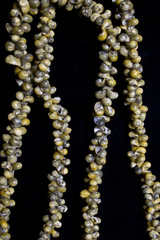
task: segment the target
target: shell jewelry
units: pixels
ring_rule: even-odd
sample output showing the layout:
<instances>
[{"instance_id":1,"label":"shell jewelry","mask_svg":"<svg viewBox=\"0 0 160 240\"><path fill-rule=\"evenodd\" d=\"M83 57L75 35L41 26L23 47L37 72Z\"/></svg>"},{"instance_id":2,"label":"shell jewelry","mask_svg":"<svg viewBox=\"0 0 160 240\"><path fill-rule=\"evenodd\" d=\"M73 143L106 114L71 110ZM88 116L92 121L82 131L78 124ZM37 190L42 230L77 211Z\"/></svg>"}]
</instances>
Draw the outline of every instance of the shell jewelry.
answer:
<instances>
[{"instance_id":1,"label":"shell jewelry","mask_svg":"<svg viewBox=\"0 0 160 240\"><path fill-rule=\"evenodd\" d=\"M115 22L120 24L114 27L111 18L111 10L105 10L103 5L92 0L17 0L9 14L10 18L10 22L6 24L7 31L10 35L10 40L6 42L5 47L9 54L5 59L6 63L15 66L14 72L19 89L15 96L15 100L11 102L12 112L7 116L10 123L6 128L7 133L3 134L3 148L0 152L3 174L0 178L0 240L8 240L11 238L9 220L11 211L10 208L16 205L12 196L14 189L18 182L15 176L15 171L22 169L22 163L18 161L22 154L21 148L23 136L27 133L27 127L30 123L28 116L31 110L31 105L34 101L35 94L44 100L44 107L48 109L48 115L52 122L53 128L54 145L53 159L52 163L53 167L52 172L47 176L50 183L48 184L49 203L48 210L43 217L43 225L39 235L39 240L48 240L59 237L59 232L58 230L61 226L62 215L67 209L63 195L66 191L66 183L64 177L68 172L68 166L71 160L67 158L71 129L69 125L71 118L66 108L61 105L61 98L55 95L56 87L51 85L50 80L50 66L53 59L53 48L52 44L54 40L55 30L57 25L55 21L56 15L56 8L64 6L67 11L74 9L79 10L79 14L93 22L100 31L97 37L102 44L99 56L101 63L97 79L95 83L99 89L95 94L96 100L93 111L94 131L94 136L89 146L89 152L85 159L88 164L86 171L87 174L85 179L86 189L82 189L80 195L84 202L82 210L83 222L82 227L84 231L82 239L87 240L95 240L99 238L99 226L101 219L97 216L98 212L98 205L101 201L100 197L99 186L102 182L103 166L106 162L106 158L108 143L108 136L112 131L106 126L115 112L111 102L118 97L118 93L113 90L116 83L114 77L117 73L117 69L113 66L120 54L124 58L123 63L125 68L124 73L127 84L126 90L124 92L126 99L125 104L128 108L130 112L129 134L130 140L130 151L128 151L128 156L131 160L130 167L135 169L135 173L141 175L142 189L144 195L145 201L144 209L147 222L147 229L150 239L155 240L160 240L160 182L156 181L156 177L152 172L150 168L152 164L145 158L148 137L146 134L144 123L148 109L142 102L143 87L145 83L142 79L142 71L141 58L138 53L138 43L142 41L142 37L136 28L139 20L134 16L135 12L131 0L111 0L116 6ZM38 12L40 17L37 27L37 32L34 36L35 53L31 53L27 51L27 42L23 35L30 32L33 19Z\"/></svg>"}]
</instances>

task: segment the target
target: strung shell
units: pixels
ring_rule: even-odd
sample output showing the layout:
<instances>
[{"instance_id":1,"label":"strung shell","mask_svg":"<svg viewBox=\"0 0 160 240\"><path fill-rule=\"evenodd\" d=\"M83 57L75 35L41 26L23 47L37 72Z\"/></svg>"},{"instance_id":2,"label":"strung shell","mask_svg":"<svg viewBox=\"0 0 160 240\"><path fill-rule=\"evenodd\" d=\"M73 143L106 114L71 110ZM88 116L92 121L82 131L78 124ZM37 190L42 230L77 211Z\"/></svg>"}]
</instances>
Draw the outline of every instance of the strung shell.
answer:
<instances>
[{"instance_id":1,"label":"strung shell","mask_svg":"<svg viewBox=\"0 0 160 240\"><path fill-rule=\"evenodd\" d=\"M6 63L9 64L17 66L21 66L21 62L19 58L17 58L12 55L8 55L5 60Z\"/></svg>"},{"instance_id":2,"label":"strung shell","mask_svg":"<svg viewBox=\"0 0 160 240\"><path fill-rule=\"evenodd\" d=\"M107 90L106 88L106 93L109 98L112 99L116 99L118 97L118 93L116 92L114 92L108 88Z\"/></svg>"},{"instance_id":3,"label":"strung shell","mask_svg":"<svg viewBox=\"0 0 160 240\"><path fill-rule=\"evenodd\" d=\"M102 104L100 103L102 102L97 102L94 106L94 110L97 115L100 116L104 114L104 109Z\"/></svg>"}]
</instances>

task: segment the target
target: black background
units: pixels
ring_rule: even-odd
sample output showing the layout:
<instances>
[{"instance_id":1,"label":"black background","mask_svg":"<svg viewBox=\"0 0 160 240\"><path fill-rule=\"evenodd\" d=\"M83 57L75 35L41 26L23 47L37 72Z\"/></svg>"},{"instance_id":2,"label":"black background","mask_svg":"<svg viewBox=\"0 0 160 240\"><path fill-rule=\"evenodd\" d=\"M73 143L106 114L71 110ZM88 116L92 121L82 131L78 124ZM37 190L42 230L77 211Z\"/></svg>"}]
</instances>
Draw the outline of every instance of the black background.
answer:
<instances>
[{"instance_id":1,"label":"black background","mask_svg":"<svg viewBox=\"0 0 160 240\"><path fill-rule=\"evenodd\" d=\"M78 240L82 239L80 227L81 223L81 211L82 203L78 193L84 188L83 179L85 175L85 157L88 153L88 146L93 135L92 111L94 102L95 82L99 68L98 52L101 48L97 40L98 29L85 18L79 18L77 9L69 13L63 9L57 9L57 25L54 46L54 54L55 58L51 68L51 84L57 87L55 95L61 97L63 106L67 108L72 118L70 125L72 129L69 153L71 164L69 168L69 173L65 178L67 185L67 191L64 195L69 210L63 216L60 239ZM130 161L125 154L129 149L128 126L128 112L123 103L124 99L122 92L125 88L121 58L117 65L119 72L116 77L117 83L115 89L119 94L119 98L112 103L117 113L108 125L113 132L109 137L109 143L107 159L107 163L104 167L103 183L100 189L103 202L99 206L99 215L102 220L100 227L100 239L119 240L145 240L149 239L146 233L146 222L144 218L143 199L139 178L129 166ZM19 181L14 197L16 205L12 210L10 221L12 239L20 240L35 239L42 228L42 217L46 212L47 202L47 174L52 171L53 138L52 133L53 129L50 121L47 116L48 110L43 108L43 101L36 97L29 117L31 124L28 128L28 133L24 136L22 149L23 154L20 160L23 164L23 169L15 173ZM149 108L145 124L149 137L149 144L147 154L147 159L152 162L152 171L160 181L160 146L159 142L160 136L159 122L160 118L159 94L160 90L160 54L159 31L160 18L158 2L145 0L138 1L134 0L135 14L140 22L138 26L139 32L143 37L143 41L139 47L139 51L144 69L143 77L146 82L143 97L144 102ZM7 53L4 47L5 42L9 40L9 36L5 29L5 23L9 20L8 13L15 1L5 0L1 9L0 25L0 135L6 132L5 128L8 123L7 116L11 110L10 102L15 99L15 93L18 89L13 72L13 67L7 66L4 62ZM33 30L28 39L30 49L33 53L33 44L32 33L38 31L35 29L37 17L33 24ZM100 1L105 7L114 11L115 9L111 1Z\"/></svg>"}]
</instances>

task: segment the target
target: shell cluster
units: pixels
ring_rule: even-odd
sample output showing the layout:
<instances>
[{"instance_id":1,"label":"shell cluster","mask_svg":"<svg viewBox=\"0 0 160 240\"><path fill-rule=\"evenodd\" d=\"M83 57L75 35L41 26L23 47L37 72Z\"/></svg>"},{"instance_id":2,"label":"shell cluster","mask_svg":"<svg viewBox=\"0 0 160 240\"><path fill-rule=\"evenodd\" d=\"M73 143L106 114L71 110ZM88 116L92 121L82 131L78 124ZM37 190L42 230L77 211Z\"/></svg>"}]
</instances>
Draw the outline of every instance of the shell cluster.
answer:
<instances>
[{"instance_id":1,"label":"shell cluster","mask_svg":"<svg viewBox=\"0 0 160 240\"><path fill-rule=\"evenodd\" d=\"M55 32L57 25L55 21L56 15L56 8L64 6L67 11L74 9L79 10L79 15L83 16L93 22L100 31L97 38L102 44L99 53L99 57L101 61L98 76L95 82L98 90L95 93L96 101L93 108L94 136L89 146L89 152L85 159L88 164L86 170L87 174L84 180L87 187L80 192L80 196L84 199L85 204L82 210L84 235L83 240L95 240L99 238L99 226L101 219L97 216L98 212L98 205L101 201L99 189L99 185L102 183L103 167L106 163L106 159L108 143L108 136L112 131L106 126L115 112L111 102L118 97L118 93L113 90L116 84L115 76L118 70L113 65L118 59L119 54L123 56L124 74L127 83L124 92L126 99L125 104L128 108L130 112L129 134L131 150L127 153L131 161L130 167L135 169L136 174L141 175L142 189L144 194L145 202L144 209L148 227L147 232L152 240L160 240L160 195L160 182L156 181L156 176L150 171L151 163L145 158L148 137L144 125L144 123L148 109L143 103L142 99L143 87L145 83L142 77L143 68L141 64L141 58L138 53L138 43L142 41L142 37L138 32L136 27L138 20L135 16L133 4L130 0L111 0L116 6L115 17L118 25L114 27L111 18L111 12L109 9L105 10L103 5L92 0L17 0L10 12L10 22L6 24L6 28L10 36L10 40L6 42L5 47L9 54L5 59L6 63L15 66L16 81L20 89L15 95L15 100L11 102L12 112L7 116L10 123L6 128L7 133L3 134L3 150L0 151L0 155L3 160L0 167L4 170L0 180L0 240L8 240L12 237L9 232L10 226L8 222L11 212L9 208L15 206L15 201L11 198L14 193L14 187L19 183L15 176L15 170L22 169L22 163L18 161L22 154L21 148L23 136L27 133L27 127L30 123L28 115L31 111L31 105L34 101L34 95L36 95L44 100L44 107L48 109L48 117L52 120L54 143L55 143L52 163L53 167L53 171L47 176L49 181L48 189L49 197L49 201L48 212L43 217L43 227L39 235L39 240L48 240L59 237L58 229L62 224L61 220L63 213L67 211L63 195L66 190L66 184L64 177L68 172L68 167L70 160L67 156L71 129L69 125L71 118L67 110L60 104L61 98L54 95L56 91L56 87L51 85L50 80L50 69L51 63L54 58L52 44L54 40ZM37 27L37 32L34 36L35 54L27 52L27 42L23 35L31 31L31 24L34 17L38 13L41 15Z\"/></svg>"}]
</instances>

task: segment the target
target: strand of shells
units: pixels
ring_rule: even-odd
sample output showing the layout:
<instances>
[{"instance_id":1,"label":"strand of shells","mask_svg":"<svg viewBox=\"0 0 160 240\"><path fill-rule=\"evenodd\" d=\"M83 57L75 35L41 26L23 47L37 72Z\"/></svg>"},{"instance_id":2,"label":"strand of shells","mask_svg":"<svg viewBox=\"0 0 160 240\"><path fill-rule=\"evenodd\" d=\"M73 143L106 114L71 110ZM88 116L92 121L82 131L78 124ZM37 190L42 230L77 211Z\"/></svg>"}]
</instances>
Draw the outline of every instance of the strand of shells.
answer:
<instances>
[{"instance_id":1,"label":"strand of shells","mask_svg":"<svg viewBox=\"0 0 160 240\"><path fill-rule=\"evenodd\" d=\"M114 17L121 22L121 27L123 30L123 36L120 40L122 46L125 53L123 55L125 59L123 63L125 68L124 73L127 83L126 90L123 91L126 96L126 101L125 105L129 107L131 121L129 124L130 133L129 131L131 150L127 153L131 161L130 167L135 169L135 173L141 176L142 185L141 187L144 195L145 201L144 209L148 227L147 231L151 239L158 240L160 239L160 220L159 222L160 214L160 195L159 197L160 189L160 182L156 181L156 176L152 172L150 168L152 164L145 158L148 137L145 128L144 123L148 109L143 103L142 99L143 87L146 84L142 78L143 66L140 64L141 58L138 53L138 42L142 42L142 37L138 33L136 26L139 21L134 17L135 11L133 5L131 1L121 1L123 0L115 1L111 0L118 5L117 8L117 13Z\"/></svg>"},{"instance_id":2,"label":"strand of shells","mask_svg":"<svg viewBox=\"0 0 160 240\"><path fill-rule=\"evenodd\" d=\"M131 161L130 166L135 169L136 174L141 175L142 187L145 199L145 212L148 226L147 230L151 239L160 240L160 224L159 220L160 200L159 196L160 188L160 183L156 181L156 176L150 171L151 163L147 162L145 156L148 137L145 130L144 123L148 109L142 102L143 87L145 83L142 77L142 73L143 69L140 63L141 58L138 54L138 42L142 42L142 38L135 27L138 23L138 19L134 16L135 13L132 2L128 0L112 0L117 7L115 17L119 25L114 27L110 18L111 14L111 10L105 10L103 5L92 0L20 0L14 4L10 14L11 22L5 26L10 34L11 40L6 43L6 50L13 53L6 58L6 63L15 65L15 72L17 79L17 83L22 89L16 93L16 99L11 103L13 110L7 117L12 123L6 128L8 133L3 135L4 144L0 156L6 158L6 161L2 162L1 166L4 170L4 175L0 177L0 239L5 240L10 239L9 229L10 227L8 223L10 212L9 207L15 206L15 201L9 198L14 192L14 188L18 182L14 175L15 170L22 169L22 164L16 160L22 155L20 148L22 144L22 137L27 131L26 127L31 123L27 117L31 110L29 104L34 102L33 92L44 100L44 107L49 109L48 117L52 120L54 141L55 145L52 164L55 169L47 176L50 182L48 186L49 198L50 199L48 212L43 218L44 223L43 229L40 233L39 240L48 240L52 237L57 238L60 233L55 229L61 227L62 213L67 210L63 194L66 190L66 184L62 176L67 174L70 161L66 156L68 152L70 135L71 130L68 125L71 119L67 110L59 104L61 100L59 97L51 97L56 92L56 88L51 86L49 79L51 61L55 58L52 54L53 50L52 44L54 40L54 31L57 25L53 20L56 16L56 7L60 7L64 6L67 11L74 9L80 9L79 14L85 17L95 24L100 29L100 33L97 38L102 43L99 55L101 62L98 78L95 83L98 89L95 94L97 100L94 106L93 117L95 125L94 132L94 136L89 146L89 154L85 157L88 164L86 169L87 175L85 180L87 187L81 191L80 195L85 201L85 205L82 210L84 235L82 239L91 240L96 240L99 236L99 226L101 219L97 216L98 212L98 205L101 201L100 197L99 186L102 182L103 166L106 162L107 149L108 145L108 136L112 131L105 125L116 112L112 106L112 101L118 97L118 93L113 91L116 84L114 77L118 71L112 64L118 60L118 55L121 54L124 58L124 63L125 68L124 73L127 84L124 94L126 95L126 100L125 104L129 109L131 113L131 123L129 123L130 132L129 133L131 149L128 153ZM33 18L40 11L40 21L38 25L39 33L34 36L35 49L35 60L33 64L33 55L27 53L27 44L23 34L30 31Z\"/></svg>"},{"instance_id":3,"label":"strand of shells","mask_svg":"<svg viewBox=\"0 0 160 240\"><path fill-rule=\"evenodd\" d=\"M55 144L52 164L55 169L47 176L50 182L48 186L49 200L50 198L49 205L48 214L44 215L43 218L44 224L39 239L50 239L50 237L59 237L59 232L55 230L61 227L61 223L62 213L67 211L63 194L66 190L66 183L63 178L63 175L68 174L68 169L66 166L70 165L70 160L66 156L68 152L67 149L69 146L68 140L71 139L69 135L71 131L68 125L71 119L67 110L60 105L61 97L51 97L56 92L56 88L51 86L49 80L49 66L54 58L52 54L54 48L49 44L53 42L54 33L53 31L57 24L51 19L55 18L55 8L45 1L20 1L14 5L10 13L11 23L6 25L7 30L10 34L12 40L6 43L6 49L10 52L14 51L14 55L7 55L6 62L15 66L15 72L18 84L23 90L16 92L16 99L12 103L13 112L7 118L12 122L7 128L8 134L3 134L3 141L4 139L3 149L0 156L8 159L0 164L4 171L4 175L0 177L0 239L10 239L9 229L10 227L8 223L10 212L11 214L9 207L15 206L15 201L10 199L11 196L14 192L14 188L18 182L14 176L15 170L18 170L22 168L22 164L16 160L22 155L20 148L22 144L22 137L27 131L26 127L30 124L27 114L32 110L28 104L34 102L33 92L44 100L44 107L49 109L48 115L51 120L54 129L53 134ZM40 8L41 16L38 26L41 30L39 34L35 35L36 57L35 64L30 65L34 57L26 52L27 48L26 39L22 37L23 33L28 32L31 30L30 24L33 19L32 15L38 14L38 7Z\"/></svg>"}]
</instances>

